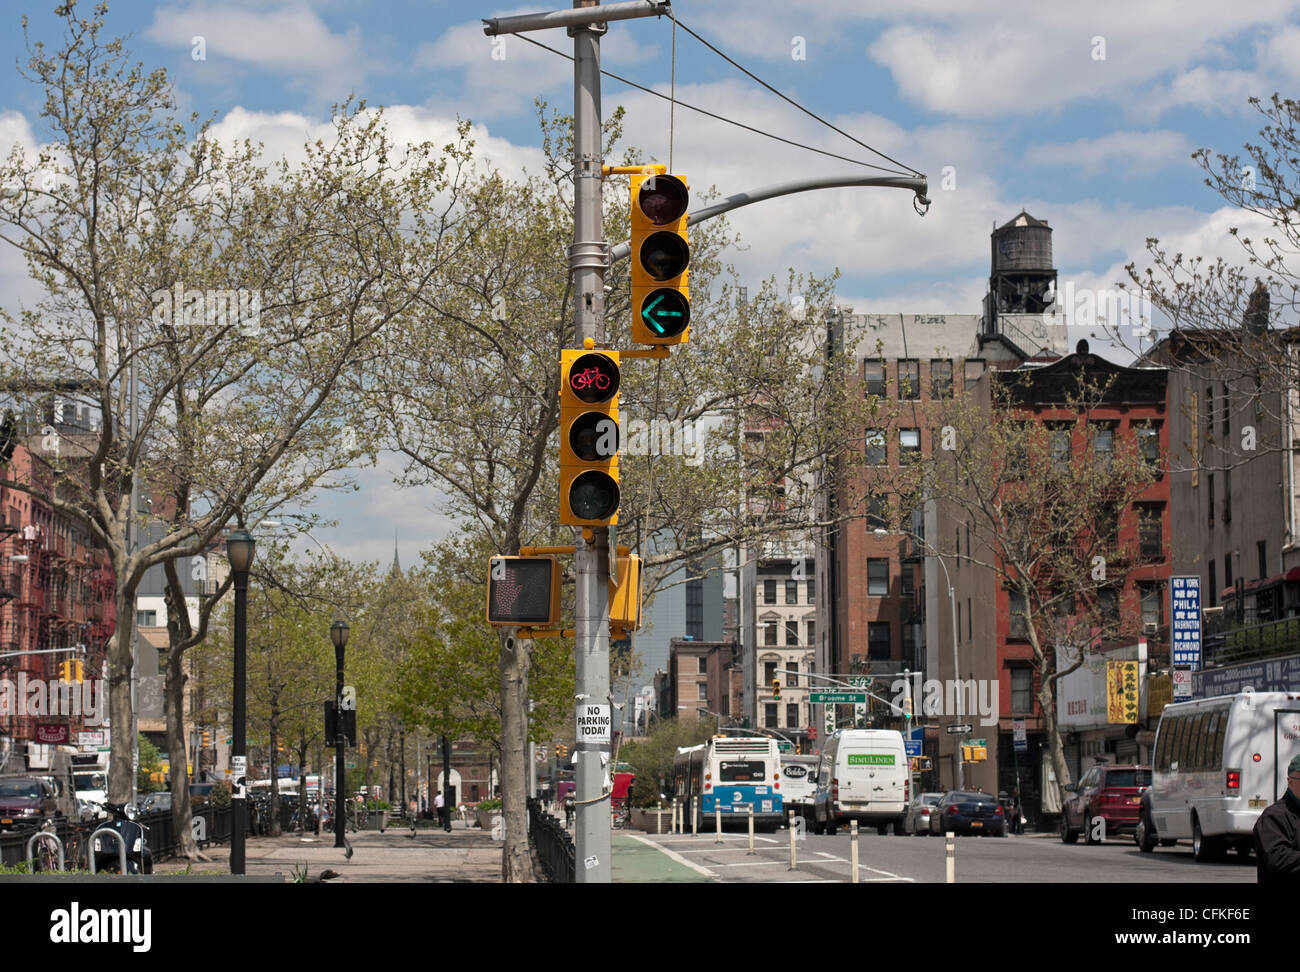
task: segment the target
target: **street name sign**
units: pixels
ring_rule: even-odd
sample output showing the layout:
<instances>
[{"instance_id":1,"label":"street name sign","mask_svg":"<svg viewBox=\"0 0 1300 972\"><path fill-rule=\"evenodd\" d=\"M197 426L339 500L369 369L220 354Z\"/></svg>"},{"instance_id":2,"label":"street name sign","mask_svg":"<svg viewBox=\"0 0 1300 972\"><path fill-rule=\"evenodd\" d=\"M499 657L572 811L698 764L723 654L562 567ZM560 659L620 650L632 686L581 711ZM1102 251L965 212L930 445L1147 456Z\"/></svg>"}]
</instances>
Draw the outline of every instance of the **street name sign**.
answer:
<instances>
[{"instance_id":1,"label":"street name sign","mask_svg":"<svg viewBox=\"0 0 1300 972\"><path fill-rule=\"evenodd\" d=\"M811 691L809 697L811 704L836 704L865 703L867 699L866 692L825 692Z\"/></svg>"}]
</instances>

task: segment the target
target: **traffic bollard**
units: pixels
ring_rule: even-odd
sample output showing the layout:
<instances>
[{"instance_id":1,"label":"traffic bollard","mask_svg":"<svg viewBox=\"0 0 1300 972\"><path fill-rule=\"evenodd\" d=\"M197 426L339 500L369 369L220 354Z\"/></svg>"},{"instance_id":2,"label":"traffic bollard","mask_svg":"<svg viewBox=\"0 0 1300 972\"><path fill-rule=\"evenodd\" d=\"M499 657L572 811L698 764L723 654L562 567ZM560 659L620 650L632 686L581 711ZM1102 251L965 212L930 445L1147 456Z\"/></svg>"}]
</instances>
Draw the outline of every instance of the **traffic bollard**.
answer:
<instances>
[{"instance_id":1,"label":"traffic bollard","mask_svg":"<svg viewBox=\"0 0 1300 972\"><path fill-rule=\"evenodd\" d=\"M748 804L748 849L747 854L752 855L756 854L755 845L754 815L753 804Z\"/></svg>"},{"instance_id":2,"label":"traffic bollard","mask_svg":"<svg viewBox=\"0 0 1300 972\"><path fill-rule=\"evenodd\" d=\"M859 883L859 822L855 820L850 823L851 847L851 883Z\"/></svg>"},{"instance_id":3,"label":"traffic bollard","mask_svg":"<svg viewBox=\"0 0 1300 972\"><path fill-rule=\"evenodd\" d=\"M950 831L946 833L946 883L955 883L955 834Z\"/></svg>"},{"instance_id":4,"label":"traffic bollard","mask_svg":"<svg viewBox=\"0 0 1300 972\"><path fill-rule=\"evenodd\" d=\"M672 802L672 806L670 830L670 834L677 834L680 832L678 828L678 799L674 798Z\"/></svg>"},{"instance_id":5,"label":"traffic bollard","mask_svg":"<svg viewBox=\"0 0 1300 972\"><path fill-rule=\"evenodd\" d=\"M715 843L719 844L723 843L722 836L722 824L720 807L715 807L715 820L716 834Z\"/></svg>"},{"instance_id":6,"label":"traffic bollard","mask_svg":"<svg viewBox=\"0 0 1300 972\"><path fill-rule=\"evenodd\" d=\"M792 812L789 819L789 825L788 829L789 837L789 845L790 859L789 870L797 870L796 843L796 837L794 821L795 817L794 813Z\"/></svg>"},{"instance_id":7,"label":"traffic bollard","mask_svg":"<svg viewBox=\"0 0 1300 972\"><path fill-rule=\"evenodd\" d=\"M698 815L699 797L692 797L690 810L692 818L691 822L692 826L692 836L698 836L698 827L699 819Z\"/></svg>"}]
</instances>

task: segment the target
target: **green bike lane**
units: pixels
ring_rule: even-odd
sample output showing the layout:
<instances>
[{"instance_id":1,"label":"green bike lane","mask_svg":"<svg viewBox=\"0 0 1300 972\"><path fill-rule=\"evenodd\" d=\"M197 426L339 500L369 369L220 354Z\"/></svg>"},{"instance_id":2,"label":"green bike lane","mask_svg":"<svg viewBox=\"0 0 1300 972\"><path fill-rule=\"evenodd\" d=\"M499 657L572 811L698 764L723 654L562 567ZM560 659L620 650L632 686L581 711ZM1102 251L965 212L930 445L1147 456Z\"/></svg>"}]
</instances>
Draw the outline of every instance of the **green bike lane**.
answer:
<instances>
[{"instance_id":1,"label":"green bike lane","mask_svg":"<svg viewBox=\"0 0 1300 972\"><path fill-rule=\"evenodd\" d=\"M699 866L690 864L685 858L642 837L625 833L614 833L612 837L612 877L614 883L705 883L716 882L717 878Z\"/></svg>"}]
</instances>

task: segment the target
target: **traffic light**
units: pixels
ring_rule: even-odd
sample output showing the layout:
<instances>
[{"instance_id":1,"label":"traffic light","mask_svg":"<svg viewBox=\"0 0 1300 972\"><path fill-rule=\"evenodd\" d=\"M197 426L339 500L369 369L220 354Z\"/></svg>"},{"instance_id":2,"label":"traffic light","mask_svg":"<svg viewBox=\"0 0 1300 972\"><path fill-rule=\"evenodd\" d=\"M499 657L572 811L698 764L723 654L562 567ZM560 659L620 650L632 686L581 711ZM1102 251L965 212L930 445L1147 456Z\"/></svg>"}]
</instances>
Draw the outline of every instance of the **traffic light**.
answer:
<instances>
[{"instance_id":1,"label":"traffic light","mask_svg":"<svg viewBox=\"0 0 1300 972\"><path fill-rule=\"evenodd\" d=\"M553 625L558 622L560 612L561 570L556 558L549 556L524 557L498 556L490 559L486 614L487 623L495 625Z\"/></svg>"},{"instance_id":2,"label":"traffic light","mask_svg":"<svg viewBox=\"0 0 1300 972\"><path fill-rule=\"evenodd\" d=\"M774 699L779 700L780 696L781 684L779 679L773 679L772 684L772 692Z\"/></svg>"},{"instance_id":3,"label":"traffic light","mask_svg":"<svg viewBox=\"0 0 1300 972\"><path fill-rule=\"evenodd\" d=\"M210 748L212 744L212 735L210 730L202 730L202 748L205 749Z\"/></svg>"},{"instance_id":4,"label":"traffic light","mask_svg":"<svg viewBox=\"0 0 1300 972\"><path fill-rule=\"evenodd\" d=\"M563 350L561 361L560 476L559 519L562 524L574 526L608 526L616 523L620 497L618 463L619 435L618 415L620 375L618 351Z\"/></svg>"},{"instance_id":5,"label":"traffic light","mask_svg":"<svg viewBox=\"0 0 1300 972\"><path fill-rule=\"evenodd\" d=\"M655 174L631 175L631 280L632 340L638 344L671 345L689 340L690 305L688 285L690 254L687 236L687 212L689 193L686 181L682 176Z\"/></svg>"},{"instance_id":6,"label":"traffic light","mask_svg":"<svg viewBox=\"0 0 1300 972\"><path fill-rule=\"evenodd\" d=\"M617 585L612 579L609 584L609 606L610 626L628 631L638 630L642 625L642 568L641 559L638 555L618 556L616 563L617 577Z\"/></svg>"}]
</instances>

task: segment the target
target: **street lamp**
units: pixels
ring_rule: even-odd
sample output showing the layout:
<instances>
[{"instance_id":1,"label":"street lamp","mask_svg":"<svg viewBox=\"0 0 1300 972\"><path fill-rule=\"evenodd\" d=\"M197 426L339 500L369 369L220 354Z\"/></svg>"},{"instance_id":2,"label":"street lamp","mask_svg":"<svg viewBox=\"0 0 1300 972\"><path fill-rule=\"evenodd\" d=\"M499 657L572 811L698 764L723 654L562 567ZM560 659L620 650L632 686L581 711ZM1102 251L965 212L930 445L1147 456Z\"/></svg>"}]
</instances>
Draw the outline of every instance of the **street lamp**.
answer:
<instances>
[{"instance_id":1,"label":"street lamp","mask_svg":"<svg viewBox=\"0 0 1300 972\"><path fill-rule=\"evenodd\" d=\"M336 663L335 733L336 755L336 767L335 794L336 798L335 827L335 848L345 848L345 767L347 738L343 710L344 685L343 681L344 655L350 629L344 621L335 620L330 629L330 637L335 649Z\"/></svg>"},{"instance_id":2,"label":"street lamp","mask_svg":"<svg viewBox=\"0 0 1300 972\"><path fill-rule=\"evenodd\" d=\"M912 533L913 540L928 549L943 570L948 586L952 632L952 644L954 671L953 673L954 683L959 682L958 635L955 608L955 593L950 576L942 557L928 541L915 533ZM964 790L964 771L960 757L961 753L960 740L954 739L956 750L954 755L956 790ZM888 532L882 528L875 528L872 533L878 537L888 536ZM961 708L961 695L959 691L954 691L953 696L957 707ZM954 725L961 720L962 713L954 713Z\"/></svg>"},{"instance_id":3,"label":"street lamp","mask_svg":"<svg viewBox=\"0 0 1300 972\"><path fill-rule=\"evenodd\" d=\"M234 578L233 584L235 592L233 718L231 764L233 788L232 797L232 830L230 864L232 874L245 874L245 834L247 822L246 792L247 776L246 726L246 629L248 573L255 555L255 541L247 531L241 529L230 533L226 543L227 556Z\"/></svg>"}]
</instances>

